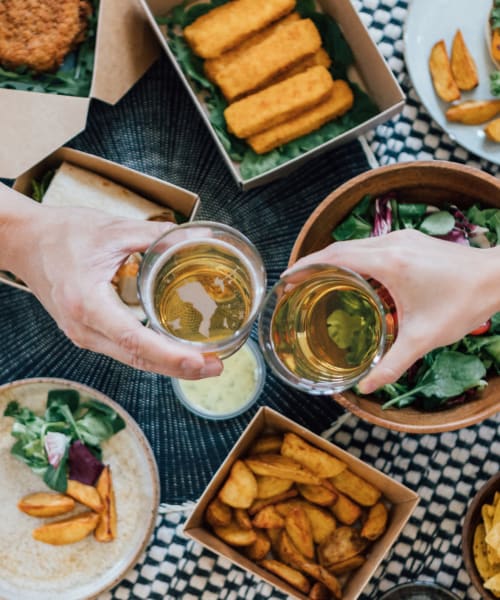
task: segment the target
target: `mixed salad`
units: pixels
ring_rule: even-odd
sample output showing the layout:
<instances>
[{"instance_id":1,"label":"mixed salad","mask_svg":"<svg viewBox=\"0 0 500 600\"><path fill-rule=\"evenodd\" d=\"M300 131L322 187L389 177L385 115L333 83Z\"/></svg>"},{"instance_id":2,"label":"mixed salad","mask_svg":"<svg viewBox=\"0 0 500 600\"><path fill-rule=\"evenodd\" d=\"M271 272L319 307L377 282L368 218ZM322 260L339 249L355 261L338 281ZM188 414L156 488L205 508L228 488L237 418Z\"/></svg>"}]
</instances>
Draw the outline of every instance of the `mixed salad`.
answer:
<instances>
[{"instance_id":1,"label":"mixed salad","mask_svg":"<svg viewBox=\"0 0 500 600\"><path fill-rule=\"evenodd\" d=\"M418 361L395 383L383 386L374 394L384 402L383 408L400 408L410 405L426 410L434 410L464 402L474 397L486 387L488 374L500 374L500 313L496 313L483 325L452 345L435 349ZM338 241L383 235L395 230L409 228L416 229L426 234L456 243L482 248L500 245L500 209L482 207L476 204L462 212L454 204L442 209L428 204L400 202L395 193L388 193L374 199L370 196L365 196L352 211L332 232L333 239Z\"/></svg>"}]
</instances>

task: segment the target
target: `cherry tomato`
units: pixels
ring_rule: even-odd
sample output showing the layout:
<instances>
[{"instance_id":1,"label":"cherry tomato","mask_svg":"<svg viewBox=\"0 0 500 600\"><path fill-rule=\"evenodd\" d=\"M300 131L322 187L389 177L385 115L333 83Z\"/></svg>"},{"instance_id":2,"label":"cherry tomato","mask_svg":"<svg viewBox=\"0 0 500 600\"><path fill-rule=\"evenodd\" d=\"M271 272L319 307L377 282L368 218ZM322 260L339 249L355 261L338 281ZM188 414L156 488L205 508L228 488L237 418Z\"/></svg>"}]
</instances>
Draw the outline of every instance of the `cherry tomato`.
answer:
<instances>
[{"instance_id":1,"label":"cherry tomato","mask_svg":"<svg viewBox=\"0 0 500 600\"><path fill-rule=\"evenodd\" d=\"M488 320L470 332L469 335L472 335L477 336L482 335L488 332L491 326L491 320Z\"/></svg>"}]
</instances>

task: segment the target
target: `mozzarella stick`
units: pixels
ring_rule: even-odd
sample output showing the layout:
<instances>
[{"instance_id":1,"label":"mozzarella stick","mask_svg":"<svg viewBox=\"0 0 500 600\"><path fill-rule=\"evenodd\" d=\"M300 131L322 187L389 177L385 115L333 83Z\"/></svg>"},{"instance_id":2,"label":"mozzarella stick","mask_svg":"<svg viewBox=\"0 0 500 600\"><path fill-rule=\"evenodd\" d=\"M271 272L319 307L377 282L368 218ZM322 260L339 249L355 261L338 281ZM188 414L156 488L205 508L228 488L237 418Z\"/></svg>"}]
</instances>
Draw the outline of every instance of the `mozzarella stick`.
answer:
<instances>
[{"instance_id":1,"label":"mozzarella stick","mask_svg":"<svg viewBox=\"0 0 500 600\"><path fill-rule=\"evenodd\" d=\"M246 138L284 122L326 99L332 91L334 86L333 80L328 70L322 66L316 66L236 102L230 105L224 112L228 130L240 138Z\"/></svg>"},{"instance_id":2,"label":"mozzarella stick","mask_svg":"<svg viewBox=\"0 0 500 600\"><path fill-rule=\"evenodd\" d=\"M199 18L184 29L184 35L194 52L202 58L213 58L234 47L256 32L292 11L295 6L295 0L234 0L212 10Z\"/></svg>"},{"instance_id":3,"label":"mozzarella stick","mask_svg":"<svg viewBox=\"0 0 500 600\"><path fill-rule=\"evenodd\" d=\"M318 129L327 122L342 115L352 107L355 98L346 81L336 80L330 96L327 100L292 119L248 138L247 141L257 154L263 154L275 148Z\"/></svg>"},{"instance_id":4,"label":"mozzarella stick","mask_svg":"<svg viewBox=\"0 0 500 600\"><path fill-rule=\"evenodd\" d=\"M216 75L214 81L221 89L226 99L231 102L241 97L266 86L278 75L293 66L306 57L314 55L321 48L321 38L315 24L309 19L303 19L279 28L263 41L249 48L247 52L235 59Z\"/></svg>"}]
</instances>

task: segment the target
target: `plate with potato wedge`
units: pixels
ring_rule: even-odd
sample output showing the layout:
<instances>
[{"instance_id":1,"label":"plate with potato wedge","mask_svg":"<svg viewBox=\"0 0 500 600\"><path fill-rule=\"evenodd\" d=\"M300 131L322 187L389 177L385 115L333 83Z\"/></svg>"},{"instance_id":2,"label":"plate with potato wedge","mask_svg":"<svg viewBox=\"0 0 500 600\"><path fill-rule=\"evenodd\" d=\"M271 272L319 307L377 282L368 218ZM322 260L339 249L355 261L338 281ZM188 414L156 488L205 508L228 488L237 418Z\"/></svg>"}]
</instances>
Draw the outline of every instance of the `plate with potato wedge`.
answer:
<instances>
[{"instance_id":1,"label":"plate with potato wedge","mask_svg":"<svg viewBox=\"0 0 500 600\"><path fill-rule=\"evenodd\" d=\"M500 99L498 85L492 84L490 76L498 70L490 53L490 26L495 0L453 0L417 0L410 4L404 33L405 57L408 71L416 91L429 114L452 139L469 151L495 164L500 164Z\"/></svg>"},{"instance_id":2,"label":"plate with potato wedge","mask_svg":"<svg viewBox=\"0 0 500 600\"><path fill-rule=\"evenodd\" d=\"M0 463L2 467L0 538L0 599L5 600L52 600L57 597L66 600L90 599L117 584L135 563L149 541L155 524L159 499L158 471L152 451L143 433L125 410L100 392L81 384L62 379L39 378L16 381L0 386Z\"/></svg>"}]
</instances>

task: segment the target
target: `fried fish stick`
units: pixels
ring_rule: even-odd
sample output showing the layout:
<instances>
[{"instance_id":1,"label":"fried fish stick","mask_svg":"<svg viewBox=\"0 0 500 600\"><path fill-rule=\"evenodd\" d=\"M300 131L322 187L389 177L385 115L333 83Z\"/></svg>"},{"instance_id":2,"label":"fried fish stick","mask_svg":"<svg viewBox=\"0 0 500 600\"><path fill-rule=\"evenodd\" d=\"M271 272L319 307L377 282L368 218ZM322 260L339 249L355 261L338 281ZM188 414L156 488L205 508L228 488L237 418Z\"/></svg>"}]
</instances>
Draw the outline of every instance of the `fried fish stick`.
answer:
<instances>
[{"instance_id":1,"label":"fried fish stick","mask_svg":"<svg viewBox=\"0 0 500 600\"><path fill-rule=\"evenodd\" d=\"M214 81L220 88L226 99L231 102L241 97L266 86L278 75L287 69L293 66L306 57L315 54L321 46L321 39L318 31L311 19L302 19L279 28L263 41L249 48L247 52L233 61L215 77Z\"/></svg>"},{"instance_id":2,"label":"fried fish stick","mask_svg":"<svg viewBox=\"0 0 500 600\"><path fill-rule=\"evenodd\" d=\"M320 48L313 56L307 57L280 75L273 79L272 84L277 83L302 72L314 66L321 65L328 69L332 63L330 56L328 54L324 48Z\"/></svg>"},{"instance_id":3,"label":"fried fish stick","mask_svg":"<svg viewBox=\"0 0 500 600\"><path fill-rule=\"evenodd\" d=\"M342 115L352 107L354 100L353 92L344 80L336 80L330 96L327 100L291 120L248 138L247 141L257 154L263 154L279 146L311 132L319 128L327 122Z\"/></svg>"},{"instance_id":4,"label":"fried fish stick","mask_svg":"<svg viewBox=\"0 0 500 600\"><path fill-rule=\"evenodd\" d=\"M295 6L295 0L234 0L223 5L217 7L197 19L184 29L184 35L194 52L203 58L213 58L234 47L256 32L292 11Z\"/></svg>"},{"instance_id":5,"label":"fried fish stick","mask_svg":"<svg viewBox=\"0 0 500 600\"><path fill-rule=\"evenodd\" d=\"M246 97L230 105L224 112L227 125L230 132L241 138L246 138L284 122L326 99L332 91L334 86L333 80L328 70L322 66L316 66L254 94Z\"/></svg>"},{"instance_id":6,"label":"fried fish stick","mask_svg":"<svg viewBox=\"0 0 500 600\"><path fill-rule=\"evenodd\" d=\"M294 12L256 33L231 50L228 51L213 59L207 59L204 63L205 74L210 80L215 81L219 73L226 69L228 65L242 56L252 47L265 40L278 29L295 21L300 20L300 15L296 12Z\"/></svg>"}]
</instances>

